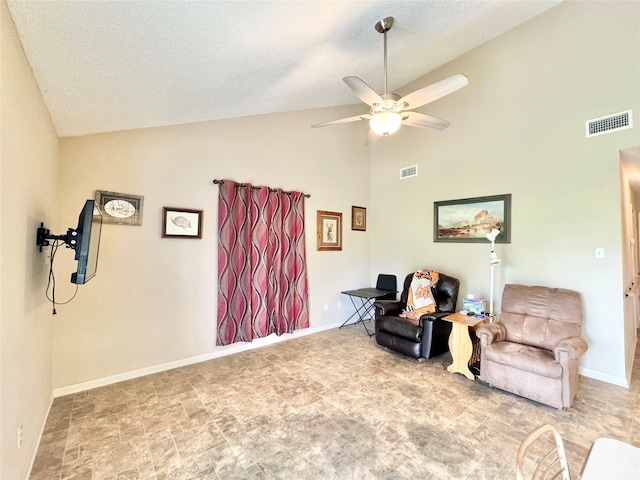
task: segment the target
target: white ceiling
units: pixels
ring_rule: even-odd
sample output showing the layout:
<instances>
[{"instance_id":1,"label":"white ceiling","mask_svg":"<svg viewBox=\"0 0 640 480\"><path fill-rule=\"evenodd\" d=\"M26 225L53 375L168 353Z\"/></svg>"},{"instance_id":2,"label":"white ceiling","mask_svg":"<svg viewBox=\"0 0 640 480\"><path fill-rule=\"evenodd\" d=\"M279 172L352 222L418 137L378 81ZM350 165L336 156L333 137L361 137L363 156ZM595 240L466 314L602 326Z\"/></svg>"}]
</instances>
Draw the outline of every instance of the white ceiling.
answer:
<instances>
[{"instance_id":1,"label":"white ceiling","mask_svg":"<svg viewBox=\"0 0 640 480\"><path fill-rule=\"evenodd\" d=\"M561 0L547 0L331 1L192 1L8 0L9 9L59 135L63 137L242 116L359 103L358 99L341 80L346 75L358 76L382 94L383 84L383 36L374 30L375 23L385 16L395 16L395 23L388 35L389 90L394 90L558 4Z\"/></svg>"}]
</instances>

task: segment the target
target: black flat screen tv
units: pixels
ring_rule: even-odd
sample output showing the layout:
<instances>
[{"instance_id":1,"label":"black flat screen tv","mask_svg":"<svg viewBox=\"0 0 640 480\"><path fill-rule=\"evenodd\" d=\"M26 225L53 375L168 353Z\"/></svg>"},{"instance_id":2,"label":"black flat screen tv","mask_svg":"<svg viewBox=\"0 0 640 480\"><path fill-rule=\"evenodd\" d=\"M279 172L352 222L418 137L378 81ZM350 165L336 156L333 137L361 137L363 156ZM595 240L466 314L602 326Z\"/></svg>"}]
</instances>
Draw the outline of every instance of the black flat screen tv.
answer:
<instances>
[{"instance_id":1,"label":"black flat screen tv","mask_svg":"<svg viewBox=\"0 0 640 480\"><path fill-rule=\"evenodd\" d=\"M96 275L100 240L102 223L102 215L94 200L86 200L85 204L79 216L73 248L75 249L75 260L77 260L77 271L71 275L71 282L75 284L84 284Z\"/></svg>"}]
</instances>

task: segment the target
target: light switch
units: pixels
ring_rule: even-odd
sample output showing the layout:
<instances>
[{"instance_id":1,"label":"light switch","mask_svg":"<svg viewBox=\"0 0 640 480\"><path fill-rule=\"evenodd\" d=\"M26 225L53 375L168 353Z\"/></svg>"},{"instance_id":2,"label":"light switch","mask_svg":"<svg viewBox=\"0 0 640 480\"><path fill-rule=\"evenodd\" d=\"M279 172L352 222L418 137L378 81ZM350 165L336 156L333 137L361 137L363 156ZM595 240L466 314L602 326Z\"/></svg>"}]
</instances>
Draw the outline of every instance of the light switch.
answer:
<instances>
[{"instance_id":1,"label":"light switch","mask_svg":"<svg viewBox=\"0 0 640 480\"><path fill-rule=\"evenodd\" d=\"M604 248L595 248L595 258L598 259L603 259L605 256L604 252Z\"/></svg>"}]
</instances>

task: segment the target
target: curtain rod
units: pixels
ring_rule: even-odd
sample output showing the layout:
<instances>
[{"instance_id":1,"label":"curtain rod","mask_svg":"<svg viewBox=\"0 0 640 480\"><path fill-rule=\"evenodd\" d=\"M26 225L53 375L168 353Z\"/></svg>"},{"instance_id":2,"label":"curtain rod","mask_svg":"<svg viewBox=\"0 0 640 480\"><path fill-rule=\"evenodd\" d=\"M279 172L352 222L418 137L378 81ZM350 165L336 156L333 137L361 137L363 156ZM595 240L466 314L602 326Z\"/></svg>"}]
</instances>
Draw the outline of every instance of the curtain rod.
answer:
<instances>
[{"instance_id":1,"label":"curtain rod","mask_svg":"<svg viewBox=\"0 0 640 480\"><path fill-rule=\"evenodd\" d=\"M213 182L215 184L224 184L225 180L223 179L214 179ZM250 184L242 183L237 183L237 185L243 188L247 187ZM309 198L310 198L311 194L303 194L304 197ZM273 189L269 188L270 191L276 191L276 189ZM290 194L293 192L283 192L286 194ZM252 188L257 189L261 188L252 186Z\"/></svg>"}]
</instances>

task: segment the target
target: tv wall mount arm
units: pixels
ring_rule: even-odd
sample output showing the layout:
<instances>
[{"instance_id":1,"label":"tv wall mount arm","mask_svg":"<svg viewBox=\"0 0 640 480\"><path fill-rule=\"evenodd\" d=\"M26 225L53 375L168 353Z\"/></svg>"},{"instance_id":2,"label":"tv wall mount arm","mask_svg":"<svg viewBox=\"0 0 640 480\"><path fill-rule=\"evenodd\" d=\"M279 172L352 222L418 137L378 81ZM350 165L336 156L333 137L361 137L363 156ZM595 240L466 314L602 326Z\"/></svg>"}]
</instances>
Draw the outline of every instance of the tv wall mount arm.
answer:
<instances>
[{"instance_id":1,"label":"tv wall mount arm","mask_svg":"<svg viewBox=\"0 0 640 480\"><path fill-rule=\"evenodd\" d=\"M39 246L39 251L41 252L43 247L51 245L50 244L49 240L63 240L67 248L71 248L75 249L78 242L79 237L78 233L75 229L69 228L66 234L62 235L51 235L49 229L45 228L42 222L37 231L36 245Z\"/></svg>"}]
</instances>

